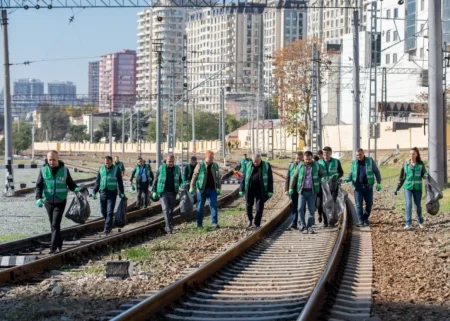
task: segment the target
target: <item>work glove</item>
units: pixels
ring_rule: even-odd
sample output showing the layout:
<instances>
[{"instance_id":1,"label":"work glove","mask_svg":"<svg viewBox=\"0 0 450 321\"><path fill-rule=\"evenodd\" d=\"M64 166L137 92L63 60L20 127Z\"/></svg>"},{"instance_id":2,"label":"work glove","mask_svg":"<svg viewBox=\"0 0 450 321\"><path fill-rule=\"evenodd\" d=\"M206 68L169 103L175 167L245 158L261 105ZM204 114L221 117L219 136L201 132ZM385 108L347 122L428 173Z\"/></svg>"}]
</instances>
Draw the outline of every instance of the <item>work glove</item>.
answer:
<instances>
[{"instance_id":1,"label":"work glove","mask_svg":"<svg viewBox=\"0 0 450 321\"><path fill-rule=\"evenodd\" d=\"M217 194L220 195L222 194L222 190L221 189L217 189Z\"/></svg>"},{"instance_id":2,"label":"work glove","mask_svg":"<svg viewBox=\"0 0 450 321\"><path fill-rule=\"evenodd\" d=\"M37 200L36 204L38 207L42 207L44 204L44 200L42 199L38 199L40 200Z\"/></svg>"},{"instance_id":3,"label":"work glove","mask_svg":"<svg viewBox=\"0 0 450 321\"><path fill-rule=\"evenodd\" d=\"M120 194L119 196L120 198L124 198L126 196L124 194Z\"/></svg>"},{"instance_id":4,"label":"work glove","mask_svg":"<svg viewBox=\"0 0 450 321\"><path fill-rule=\"evenodd\" d=\"M80 190L79 186L78 188L77 186L74 190L74 192L79 192Z\"/></svg>"},{"instance_id":5,"label":"work glove","mask_svg":"<svg viewBox=\"0 0 450 321\"><path fill-rule=\"evenodd\" d=\"M349 183L351 180L352 179L348 177L347 176L344 180L345 183Z\"/></svg>"},{"instance_id":6,"label":"work glove","mask_svg":"<svg viewBox=\"0 0 450 321\"><path fill-rule=\"evenodd\" d=\"M244 196L244 191L239 191L239 196L242 197Z\"/></svg>"},{"instance_id":7,"label":"work glove","mask_svg":"<svg viewBox=\"0 0 450 321\"><path fill-rule=\"evenodd\" d=\"M273 193L269 192L268 194L267 192L267 195L269 199L273 197Z\"/></svg>"},{"instance_id":8,"label":"work glove","mask_svg":"<svg viewBox=\"0 0 450 321\"><path fill-rule=\"evenodd\" d=\"M158 197L158 193L154 192L153 191L152 197L153 199L157 199Z\"/></svg>"},{"instance_id":9,"label":"work glove","mask_svg":"<svg viewBox=\"0 0 450 321\"><path fill-rule=\"evenodd\" d=\"M192 196L195 192L194 189L190 188L189 191L189 192Z\"/></svg>"},{"instance_id":10,"label":"work glove","mask_svg":"<svg viewBox=\"0 0 450 321\"><path fill-rule=\"evenodd\" d=\"M398 194L398 190L396 190L398 189L394 190L394 195L397 195Z\"/></svg>"},{"instance_id":11,"label":"work glove","mask_svg":"<svg viewBox=\"0 0 450 321\"><path fill-rule=\"evenodd\" d=\"M134 191L135 191L135 187L132 183L131 185L131 189Z\"/></svg>"},{"instance_id":12,"label":"work glove","mask_svg":"<svg viewBox=\"0 0 450 321\"><path fill-rule=\"evenodd\" d=\"M95 201L97 199L97 195L95 192L93 195L92 193L92 197Z\"/></svg>"},{"instance_id":13,"label":"work glove","mask_svg":"<svg viewBox=\"0 0 450 321\"><path fill-rule=\"evenodd\" d=\"M334 174L330 177L334 180L340 179L339 178L339 174L337 173Z\"/></svg>"},{"instance_id":14,"label":"work glove","mask_svg":"<svg viewBox=\"0 0 450 321\"><path fill-rule=\"evenodd\" d=\"M294 191L292 190L294 189L290 189L288 193L290 197L291 196L292 196Z\"/></svg>"},{"instance_id":15,"label":"work glove","mask_svg":"<svg viewBox=\"0 0 450 321\"><path fill-rule=\"evenodd\" d=\"M382 187L381 188L381 184L377 184L376 187L376 191L379 191L377 192L381 191Z\"/></svg>"}]
</instances>

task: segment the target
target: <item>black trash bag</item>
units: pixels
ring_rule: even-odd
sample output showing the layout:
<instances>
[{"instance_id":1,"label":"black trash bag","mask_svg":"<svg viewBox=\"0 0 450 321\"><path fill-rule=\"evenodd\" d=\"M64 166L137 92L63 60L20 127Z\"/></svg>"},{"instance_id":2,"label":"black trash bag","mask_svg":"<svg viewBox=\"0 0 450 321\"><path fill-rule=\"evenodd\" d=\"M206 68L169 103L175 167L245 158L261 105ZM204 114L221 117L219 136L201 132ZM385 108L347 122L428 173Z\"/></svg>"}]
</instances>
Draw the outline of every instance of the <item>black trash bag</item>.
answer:
<instances>
[{"instance_id":1,"label":"black trash bag","mask_svg":"<svg viewBox=\"0 0 450 321\"><path fill-rule=\"evenodd\" d=\"M86 222L89 217L91 212L87 197L87 196L82 189L80 192L76 192L74 197L65 215L65 217L71 220L76 223L83 224Z\"/></svg>"},{"instance_id":2,"label":"black trash bag","mask_svg":"<svg viewBox=\"0 0 450 321\"><path fill-rule=\"evenodd\" d=\"M114 221L115 226L120 227L124 227L126 224L127 203L127 198L125 197L121 198L121 199L115 215L115 223Z\"/></svg>"},{"instance_id":3,"label":"black trash bag","mask_svg":"<svg viewBox=\"0 0 450 321\"><path fill-rule=\"evenodd\" d=\"M348 195L343 189L341 185L337 179L330 179L327 181L323 181L321 182L323 198L323 209L326 216L328 220L328 224L332 226L336 224L340 215L344 212L345 208L346 199Z\"/></svg>"},{"instance_id":4,"label":"black trash bag","mask_svg":"<svg viewBox=\"0 0 450 321\"><path fill-rule=\"evenodd\" d=\"M194 208L194 200L192 195L188 192L189 187L188 186L180 190L180 213L182 214L186 214L191 212Z\"/></svg>"},{"instance_id":5,"label":"black trash bag","mask_svg":"<svg viewBox=\"0 0 450 321\"><path fill-rule=\"evenodd\" d=\"M439 211L440 207L439 200L443 198L443 195L441 190L439 186L436 182L432 177L428 176L426 182L426 208L428 213L432 215L436 215Z\"/></svg>"}]
</instances>

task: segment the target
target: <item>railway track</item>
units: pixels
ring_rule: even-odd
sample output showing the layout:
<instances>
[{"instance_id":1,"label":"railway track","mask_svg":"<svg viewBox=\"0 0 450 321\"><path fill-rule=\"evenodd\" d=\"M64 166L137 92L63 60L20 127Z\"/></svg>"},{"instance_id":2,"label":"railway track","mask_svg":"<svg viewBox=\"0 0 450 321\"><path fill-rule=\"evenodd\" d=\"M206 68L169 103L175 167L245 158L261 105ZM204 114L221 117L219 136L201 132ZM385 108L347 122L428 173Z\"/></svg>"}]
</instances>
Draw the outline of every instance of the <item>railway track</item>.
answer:
<instances>
[{"instance_id":1,"label":"railway track","mask_svg":"<svg viewBox=\"0 0 450 321\"><path fill-rule=\"evenodd\" d=\"M60 231L64 240L62 251L56 254L49 254L49 249L51 234L49 233L0 244L0 260L2 267L0 271L0 285L10 282L28 279L38 274L61 266L66 262L77 258L84 254L128 241L137 242L145 240L150 233L155 233L164 228L164 220L159 203L148 208L134 211L127 212L127 225L119 229L113 229L112 233L106 235L102 233L104 222L103 218L90 221L85 224L74 226ZM223 190L223 194L218 200L218 206L222 206L233 200L238 195L238 185ZM195 210L188 214L181 215L179 207L174 210L174 224L194 219L196 215ZM222 176L224 180L232 175L232 170ZM128 207L133 208L134 203Z\"/></svg>"},{"instance_id":2,"label":"railway track","mask_svg":"<svg viewBox=\"0 0 450 321\"><path fill-rule=\"evenodd\" d=\"M268 222L245 239L204 264L195 271L162 290L131 305L123 305L127 309L112 319L114 321L166 320L189 321L227 321L310 320L314 320L327 313L328 300L336 294L329 289L339 288L341 267L350 235L350 224L352 213L352 204L347 201L347 210L341 216L340 224L333 228L317 228L317 234L307 234L287 229L291 221L288 217L290 201L286 196L279 200L276 206L277 214Z\"/></svg>"}]
</instances>

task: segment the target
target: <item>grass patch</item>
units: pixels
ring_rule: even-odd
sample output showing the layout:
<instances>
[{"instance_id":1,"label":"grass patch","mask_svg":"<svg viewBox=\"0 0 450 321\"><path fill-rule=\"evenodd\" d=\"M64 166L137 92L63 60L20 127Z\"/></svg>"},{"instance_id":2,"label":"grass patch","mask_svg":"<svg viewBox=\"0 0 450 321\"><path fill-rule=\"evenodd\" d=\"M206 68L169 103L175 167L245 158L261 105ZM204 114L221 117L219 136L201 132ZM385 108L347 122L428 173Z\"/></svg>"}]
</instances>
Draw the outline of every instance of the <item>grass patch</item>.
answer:
<instances>
[{"instance_id":1,"label":"grass patch","mask_svg":"<svg viewBox=\"0 0 450 321\"><path fill-rule=\"evenodd\" d=\"M131 260L137 260L135 261L142 260L150 260L153 256L153 251L148 248L142 247L134 247L136 248L131 248L127 250L125 250L124 256Z\"/></svg>"},{"instance_id":2,"label":"grass patch","mask_svg":"<svg viewBox=\"0 0 450 321\"><path fill-rule=\"evenodd\" d=\"M449 190L448 188L443 190L443 199L440 200L440 212L450 212L450 188Z\"/></svg>"},{"instance_id":3,"label":"grass patch","mask_svg":"<svg viewBox=\"0 0 450 321\"><path fill-rule=\"evenodd\" d=\"M8 234L0 235L0 243L10 242L11 241L24 238L27 237L27 234L20 234L17 233L13 234Z\"/></svg>"},{"instance_id":4,"label":"grass patch","mask_svg":"<svg viewBox=\"0 0 450 321\"><path fill-rule=\"evenodd\" d=\"M95 265L91 266L86 269L86 273L88 274L97 275L102 275L106 273L106 267L103 265Z\"/></svg>"}]
</instances>

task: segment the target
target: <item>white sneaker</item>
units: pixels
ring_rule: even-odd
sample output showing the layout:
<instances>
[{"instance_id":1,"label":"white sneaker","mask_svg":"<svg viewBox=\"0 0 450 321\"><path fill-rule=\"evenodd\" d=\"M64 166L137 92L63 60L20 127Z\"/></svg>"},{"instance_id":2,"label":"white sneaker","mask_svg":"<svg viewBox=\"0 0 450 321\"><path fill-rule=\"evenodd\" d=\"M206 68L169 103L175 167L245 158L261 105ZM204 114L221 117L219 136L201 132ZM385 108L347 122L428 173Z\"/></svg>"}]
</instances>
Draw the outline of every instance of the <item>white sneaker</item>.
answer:
<instances>
[{"instance_id":1,"label":"white sneaker","mask_svg":"<svg viewBox=\"0 0 450 321\"><path fill-rule=\"evenodd\" d=\"M423 224L419 223L418 225L420 229L424 229L425 227Z\"/></svg>"},{"instance_id":2,"label":"white sneaker","mask_svg":"<svg viewBox=\"0 0 450 321\"><path fill-rule=\"evenodd\" d=\"M412 226L406 225L405 225L404 229L407 230L411 230L412 228Z\"/></svg>"}]
</instances>

